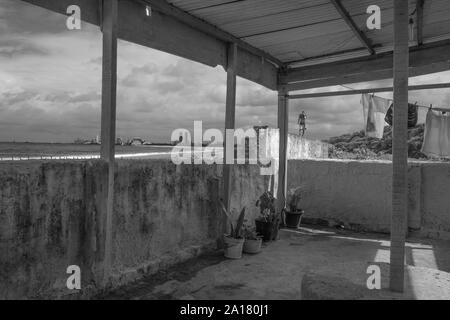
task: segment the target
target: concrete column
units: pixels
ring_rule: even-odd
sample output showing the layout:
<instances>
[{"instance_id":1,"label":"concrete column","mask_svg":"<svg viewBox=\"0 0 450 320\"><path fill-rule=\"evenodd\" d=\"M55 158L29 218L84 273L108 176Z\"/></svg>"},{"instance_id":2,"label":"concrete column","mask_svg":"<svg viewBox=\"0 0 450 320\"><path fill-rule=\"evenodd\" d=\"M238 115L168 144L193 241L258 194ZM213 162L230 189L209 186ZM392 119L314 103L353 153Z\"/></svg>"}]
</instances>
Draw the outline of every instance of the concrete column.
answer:
<instances>
[{"instance_id":1,"label":"concrete column","mask_svg":"<svg viewBox=\"0 0 450 320\"><path fill-rule=\"evenodd\" d=\"M285 206L287 190L287 155L288 133L288 126L289 106L287 97L287 91L281 89L278 93L278 118L279 140L279 157L278 184L276 197L277 199L277 211L280 212Z\"/></svg>"},{"instance_id":2,"label":"concrete column","mask_svg":"<svg viewBox=\"0 0 450 320\"><path fill-rule=\"evenodd\" d=\"M101 126L101 159L107 162L108 168L106 181L107 187L104 191L102 201L107 204L102 206L106 210L104 231L105 235L104 258L104 281L107 282L111 269L112 241L112 225L114 202L114 193L115 143L116 121L116 98L117 76L117 32L118 0L103 0L102 16L103 48L102 83Z\"/></svg>"},{"instance_id":3,"label":"concrete column","mask_svg":"<svg viewBox=\"0 0 450 320\"><path fill-rule=\"evenodd\" d=\"M394 105L393 128L393 170L392 193L391 239L390 262L390 290L397 292L403 292L404 288L404 275L405 241L406 235L408 202L407 198L408 186L408 147L407 140L408 132L407 128L408 110L408 93L409 41L409 32L408 1L402 0L394 0L394 59L393 64L394 84Z\"/></svg>"},{"instance_id":4,"label":"concrete column","mask_svg":"<svg viewBox=\"0 0 450 320\"><path fill-rule=\"evenodd\" d=\"M235 129L235 117L236 95L236 81L237 59L237 51L238 49L237 44L233 43L229 45L228 52L227 75L226 109L225 129ZM224 203L227 209L230 209L231 199L232 174L233 164L227 164L226 158L234 159L234 138L228 139L225 133L224 154L224 169L223 173L224 183ZM228 153L226 146L230 149L231 154Z\"/></svg>"}]
</instances>

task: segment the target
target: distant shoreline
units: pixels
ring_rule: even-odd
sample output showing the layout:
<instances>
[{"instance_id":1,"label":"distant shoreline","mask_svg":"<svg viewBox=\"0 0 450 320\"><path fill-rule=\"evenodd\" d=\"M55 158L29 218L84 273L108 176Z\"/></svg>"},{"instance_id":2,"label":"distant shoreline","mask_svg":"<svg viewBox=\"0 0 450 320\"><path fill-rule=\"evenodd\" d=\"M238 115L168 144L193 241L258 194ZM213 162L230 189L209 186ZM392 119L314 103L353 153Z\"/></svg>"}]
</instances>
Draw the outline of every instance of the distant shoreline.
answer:
<instances>
[{"instance_id":1,"label":"distant shoreline","mask_svg":"<svg viewBox=\"0 0 450 320\"><path fill-rule=\"evenodd\" d=\"M101 145L97 144L56 143L47 142L43 143L31 142L0 142L0 160L3 160L13 158L36 158L40 159L41 157L48 158L92 158L99 157L101 148ZM130 156L128 157L153 156L170 153L173 148L173 145L161 144L154 144L152 145L115 145L115 151L116 155L121 157Z\"/></svg>"},{"instance_id":2,"label":"distant shoreline","mask_svg":"<svg viewBox=\"0 0 450 320\"><path fill-rule=\"evenodd\" d=\"M80 144L72 142L32 142L24 141L20 142L14 141L0 141L0 144L42 144L64 145L96 145L100 146L102 144ZM150 144L146 144L145 146L150 146L159 147L157 146L170 147L174 145L167 143L166 143L154 143ZM131 146L142 147L138 145L136 145L129 145Z\"/></svg>"}]
</instances>

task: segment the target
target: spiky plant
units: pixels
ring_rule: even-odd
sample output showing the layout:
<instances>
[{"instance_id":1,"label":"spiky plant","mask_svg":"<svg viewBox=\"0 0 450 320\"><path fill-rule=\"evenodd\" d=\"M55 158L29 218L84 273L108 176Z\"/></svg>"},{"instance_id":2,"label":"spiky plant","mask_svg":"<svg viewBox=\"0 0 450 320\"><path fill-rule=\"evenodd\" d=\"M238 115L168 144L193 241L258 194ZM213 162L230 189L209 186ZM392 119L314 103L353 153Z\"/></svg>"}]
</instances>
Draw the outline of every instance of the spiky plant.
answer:
<instances>
[{"instance_id":1,"label":"spiky plant","mask_svg":"<svg viewBox=\"0 0 450 320\"><path fill-rule=\"evenodd\" d=\"M231 228L230 236L233 238L237 239L242 238L242 229L244 222L245 216L245 212L246 208L245 207L242 209L240 214L238 218L235 223L234 225L233 220L233 218L231 212L227 210L225 206L221 200L219 200L220 205L222 210L227 217Z\"/></svg>"}]
</instances>

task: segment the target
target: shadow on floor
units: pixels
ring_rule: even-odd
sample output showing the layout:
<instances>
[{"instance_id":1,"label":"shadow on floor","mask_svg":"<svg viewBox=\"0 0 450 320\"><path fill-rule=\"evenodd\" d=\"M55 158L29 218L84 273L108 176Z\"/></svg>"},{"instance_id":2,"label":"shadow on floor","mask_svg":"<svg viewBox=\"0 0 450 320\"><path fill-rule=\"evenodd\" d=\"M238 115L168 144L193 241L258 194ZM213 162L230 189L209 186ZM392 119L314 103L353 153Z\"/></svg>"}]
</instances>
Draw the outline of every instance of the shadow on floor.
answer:
<instances>
[{"instance_id":1,"label":"shadow on floor","mask_svg":"<svg viewBox=\"0 0 450 320\"><path fill-rule=\"evenodd\" d=\"M201 269L218 264L224 261L223 253L219 251L204 255L189 260L180 264L178 264L166 270L162 270L152 275L145 276L140 280L134 283L122 286L109 293L100 295L93 299L108 300L117 300L138 299L142 297L145 297L149 299L157 299L170 300L174 298L169 294L159 294L152 296L152 292L155 287L164 283L175 280L181 282L185 282L193 278Z\"/></svg>"},{"instance_id":2,"label":"shadow on floor","mask_svg":"<svg viewBox=\"0 0 450 320\"><path fill-rule=\"evenodd\" d=\"M255 299L259 300L272 299L294 300L301 298L301 285L304 275L313 270L321 268L326 276L333 277L338 266L345 270L345 264L356 266L351 272L349 279L358 279L356 286L364 286L367 278L367 265L389 263L389 235L381 234L351 232L346 230L327 228L306 227L295 230L280 230L280 240L265 244L261 253L254 255L245 255L239 260L225 260L221 252L197 258L147 277L133 284L125 286L98 298L105 299L202 299L212 300L229 299ZM406 262L410 265L426 268L448 270L449 262L450 243L425 239L408 239L406 246ZM405 282L410 283L417 280L407 278Z\"/></svg>"}]
</instances>

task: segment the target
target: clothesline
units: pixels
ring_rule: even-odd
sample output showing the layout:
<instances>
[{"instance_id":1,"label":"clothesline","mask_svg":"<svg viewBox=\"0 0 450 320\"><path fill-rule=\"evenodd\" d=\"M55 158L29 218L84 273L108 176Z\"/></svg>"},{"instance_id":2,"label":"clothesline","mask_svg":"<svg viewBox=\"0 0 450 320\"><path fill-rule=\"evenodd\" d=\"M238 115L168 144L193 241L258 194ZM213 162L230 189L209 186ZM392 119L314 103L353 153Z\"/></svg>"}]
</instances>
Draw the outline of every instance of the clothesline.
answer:
<instances>
[{"instance_id":1,"label":"clothesline","mask_svg":"<svg viewBox=\"0 0 450 320\"><path fill-rule=\"evenodd\" d=\"M437 111L446 112L450 112L450 108L444 108L432 107L432 103L430 106L427 106L415 104L417 107L429 109ZM379 95L371 94L373 96L377 96L377 97L385 99L393 102L393 100L391 99L386 98L378 96ZM355 89L345 85L340 85L348 89L355 90Z\"/></svg>"},{"instance_id":2,"label":"clothesline","mask_svg":"<svg viewBox=\"0 0 450 320\"><path fill-rule=\"evenodd\" d=\"M407 110L407 123L408 129L415 128L418 122L418 107L442 111L442 113L428 111L426 116L424 130L421 152L430 157L450 157L450 117L445 113L450 112L450 109L444 108L433 108L431 104L428 106L417 105L417 101L416 104L409 104ZM363 108L364 128L365 136L381 139L385 136L385 122L393 127L393 118L392 99L388 99L383 97L377 96L373 93L364 92L361 98L361 103Z\"/></svg>"},{"instance_id":3,"label":"clothesline","mask_svg":"<svg viewBox=\"0 0 450 320\"><path fill-rule=\"evenodd\" d=\"M445 108L433 107L432 104L430 106L420 105L416 103L414 104L416 107L429 109L437 111L446 112L450 112L450 108ZM391 99L387 99L383 97L377 96L377 97L385 99L393 102L393 100ZM371 96L375 96L377 95L373 95Z\"/></svg>"},{"instance_id":4,"label":"clothesline","mask_svg":"<svg viewBox=\"0 0 450 320\"><path fill-rule=\"evenodd\" d=\"M417 107L425 108L437 111L446 112L450 112L450 109L448 108L442 108L432 107L432 105L428 107L427 106L417 105Z\"/></svg>"}]
</instances>

